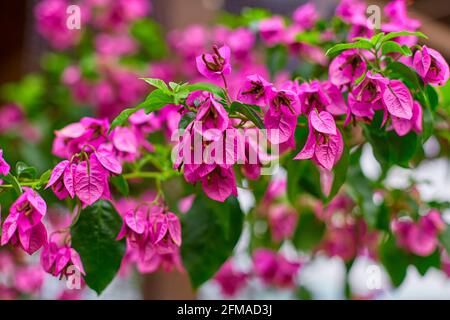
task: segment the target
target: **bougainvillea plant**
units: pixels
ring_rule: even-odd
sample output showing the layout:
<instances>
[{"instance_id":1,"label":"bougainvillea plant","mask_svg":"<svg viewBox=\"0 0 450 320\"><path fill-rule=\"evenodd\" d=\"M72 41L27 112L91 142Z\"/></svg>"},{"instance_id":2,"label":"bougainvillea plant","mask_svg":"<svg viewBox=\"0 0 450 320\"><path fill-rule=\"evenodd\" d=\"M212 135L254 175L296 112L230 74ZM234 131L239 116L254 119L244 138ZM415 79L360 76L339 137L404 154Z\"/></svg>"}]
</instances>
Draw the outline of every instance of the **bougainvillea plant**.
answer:
<instances>
[{"instance_id":1,"label":"bougainvillea plant","mask_svg":"<svg viewBox=\"0 0 450 320\"><path fill-rule=\"evenodd\" d=\"M43 0L34 8L38 30L54 49L43 57L41 73L28 76L20 83L7 85L2 92L7 104L1 107L0 142L0 196L2 215L0 267L7 280L0 285L1 297L29 296L39 293L44 271L63 280L79 276L82 287L87 286L100 294L116 276L128 276L134 269L143 274L161 270L187 272L194 289L211 280L218 284L225 296L233 296L255 278L265 285L304 293L298 274L320 255L342 258L349 272L356 257L364 256L386 269L393 287L401 285L411 264L423 275L433 267L450 274L450 231L442 215L449 202L423 200L414 180L401 190L388 185L386 178L393 167L412 169L435 157L449 158L450 89L447 84L450 67L439 52L419 42L428 38L418 30L421 22L407 17L405 1L395 0L384 7L384 20L378 30L367 23L366 4L357 0L341 0L332 19L323 20L313 4L302 5L288 18L260 9L245 9L239 17L225 13L214 27L196 25L168 33L166 42L157 24L146 17L152 8L148 1L79 1L83 26L79 31L66 28L66 0ZM362 169L362 149L369 144L381 169L378 176L369 178ZM244 250L251 259L251 267L241 271L232 258L239 239L245 239ZM437 141L440 150L431 157L424 147L429 140ZM25 255L40 256L39 265L26 259ZM60 298L75 298L75 293L65 290ZM284 246L293 247L296 254L285 255ZM251 194L252 201L244 200L244 193Z\"/></svg>"}]
</instances>

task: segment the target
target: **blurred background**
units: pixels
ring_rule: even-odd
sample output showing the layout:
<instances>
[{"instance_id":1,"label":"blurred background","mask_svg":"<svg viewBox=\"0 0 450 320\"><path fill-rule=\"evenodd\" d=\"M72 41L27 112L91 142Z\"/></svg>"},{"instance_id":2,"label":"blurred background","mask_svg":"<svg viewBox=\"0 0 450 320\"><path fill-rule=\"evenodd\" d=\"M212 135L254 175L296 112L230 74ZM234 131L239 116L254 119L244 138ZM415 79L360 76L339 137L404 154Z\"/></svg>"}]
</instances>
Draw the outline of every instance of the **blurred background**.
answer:
<instances>
[{"instance_id":1,"label":"blurred background","mask_svg":"<svg viewBox=\"0 0 450 320\"><path fill-rule=\"evenodd\" d=\"M0 17L0 30L2 42L0 49L0 84L18 81L25 75L38 69L42 52L50 50L45 41L41 39L34 27L33 8L39 0L3 0L1 4ZM224 11L237 14L244 7L261 7L269 9L273 12L289 15L300 5L306 1L292 0L152 0L153 8L152 17L161 24L166 32L193 24L207 24L212 22ZM222 297L218 288L214 283L207 284L196 294L191 290L187 275L176 273L155 273L145 277L143 284L137 279L116 280L100 298L136 299L199 298L213 299ZM409 16L422 20L422 33L432 35L427 43L442 53L449 62L450 58L450 2L446 0L417 0L409 2ZM324 258L302 271L301 280L317 299L342 299L344 270L344 264L337 258ZM388 292L381 297L387 298L450 298L450 280L440 272L432 270L422 278L412 267L404 284L394 292ZM421 193L430 198L437 197L450 201L450 181L449 164L445 162L437 162L418 169L414 172L398 170L390 173L389 182L394 185L400 185L412 175L419 176L426 176L431 182L422 188ZM240 298L292 298L289 293L260 291L259 284L255 283L241 293ZM352 271L350 283L357 289L365 286L365 275L368 261L359 258ZM339 1L335 0L312 0L323 17L330 17ZM364 170L367 175L377 175L377 167L370 150L366 150L364 157ZM52 297L58 281L49 277L44 288L44 297ZM241 205L250 200L241 191L240 196ZM244 268L248 262L244 256L238 259ZM370 4L384 5L385 1L366 1ZM95 294L89 292L87 298L96 298ZM245 234L240 244L245 247ZM434 172L446 172L446 175L434 174Z\"/></svg>"}]
</instances>

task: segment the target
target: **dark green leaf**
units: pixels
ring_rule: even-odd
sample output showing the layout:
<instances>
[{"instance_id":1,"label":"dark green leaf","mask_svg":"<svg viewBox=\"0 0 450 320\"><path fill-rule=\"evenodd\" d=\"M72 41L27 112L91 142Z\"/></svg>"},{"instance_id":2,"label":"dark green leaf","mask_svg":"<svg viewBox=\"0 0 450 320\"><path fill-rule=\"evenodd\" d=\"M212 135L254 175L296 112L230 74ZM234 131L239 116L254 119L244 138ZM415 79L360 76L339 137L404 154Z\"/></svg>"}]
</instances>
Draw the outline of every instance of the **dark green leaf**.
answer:
<instances>
[{"instance_id":1,"label":"dark green leaf","mask_svg":"<svg viewBox=\"0 0 450 320\"><path fill-rule=\"evenodd\" d=\"M389 74L389 78L402 80L410 89L415 90L420 89L421 91L424 87L423 81L420 79L415 71L409 67L397 61L389 63L386 70Z\"/></svg>"},{"instance_id":2,"label":"dark green leaf","mask_svg":"<svg viewBox=\"0 0 450 320\"><path fill-rule=\"evenodd\" d=\"M397 287L401 285L406 276L409 263L409 258L407 253L401 249L397 247L395 239L393 236L389 236L389 237L380 247L379 253L380 259L382 263L389 275L393 285Z\"/></svg>"},{"instance_id":3,"label":"dark green leaf","mask_svg":"<svg viewBox=\"0 0 450 320\"><path fill-rule=\"evenodd\" d=\"M411 56L412 52L410 48L404 45L404 46L401 45L396 42L392 41L388 41L383 43L381 48L382 50L382 54L385 55L389 53L399 53L405 56Z\"/></svg>"},{"instance_id":4,"label":"dark green leaf","mask_svg":"<svg viewBox=\"0 0 450 320\"><path fill-rule=\"evenodd\" d=\"M302 210L299 217L299 221L294 235L293 242L296 248L303 251L309 251L313 249L321 240L325 231L325 225L322 221L318 220L313 212L309 211Z\"/></svg>"},{"instance_id":5,"label":"dark green leaf","mask_svg":"<svg viewBox=\"0 0 450 320\"><path fill-rule=\"evenodd\" d=\"M154 78L141 78L141 80L143 80L153 86L167 94L171 96L172 92L164 81L160 79Z\"/></svg>"},{"instance_id":6,"label":"dark green leaf","mask_svg":"<svg viewBox=\"0 0 450 320\"><path fill-rule=\"evenodd\" d=\"M179 129L186 129L187 126L195 119L196 115L196 113L191 111L186 113L181 117L181 118L179 122Z\"/></svg>"},{"instance_id":7,"label":"dark green leaf","mask_svg":"<svg viewBox=\"0 0 450 320\"><path fill-rule=\"evenodd\" d=\"M243 223L243 215L236 198L232 197L228 198L223 204L209 199L204 196L198 195L190 211L186 214L182 216L182 227L183 243L181 247L181 253L184 265L190 277L193 287L197 288L202 284L213 276L231 254L241 234Z\"/></svg>"},{"instance_id":8,"label":"dark green leaf","mask_svg":"<svg viewBox=\"0 0 450 320\"><path fill-rule=\"evenodd\" d=\"M186 87L190 93L191 92L198 90L207 91L212 93L220 97L225 99L225 93L223 88L214 84L203 82L197 82L199 83L189 84Z\"/></svg>"},{"instance_id":9,"label":"dark green leaf","mask_svg":"<svg viewBox=\"0 0 450 320\"><path fill-rule=\"evenodd\" d=\"M120 216L112 204L109 201L101 200L92 205L82 210L78 222L71 228L72 246L79 253L86 273L85 280L87 285L99 294L107 287L114 278L119 269L125 250L125 240L115 241L120 230L122 222Z\"/></svg>"},{"instance_id":10,"label":"dark green leaf","mask_svg":"<svg viewBox=\"0 0 450 320\"><path fill-rule=\"evenodd\" d=\"M439 250L435 250L431 255L423 257L424 256L418 256L411 254L411 259L412 263L416 268L418 271L420 275L424 276L430 268L440 269L441 261Z\"/></svg>"},{"instance_id":11,"label":"dark green leaf","mask_svg":"<svg viewBox=\"0 0 450 320\"><path fill-rule=\"evenodd\" d=\"M288 52L286 47L281 45L277 45L277 46L272 47L267 50L266 64L268 67L271 77L274 77L276 73L277 73L286 67L288 60Z\"/></svg>"},{"instance_id":12,"label":"dark green leaf","mask_svg":"<svg viewBox=\"0 0 450 320\"><path fill-rule=\"evenodd\" d=\"M147 114L160 109L165 106L174 102L173 98L174 97L165 93L161 90L159 89L155 89L157 90L152 91L147 97L145 101L138 105L136 108L144 108L144 109Z\"/></svg>"},{"instance_id":13,"label":"dark green leaf","mask_svg":"<svg viewBox=\"0 0 450 320\"><path fill-rule=\"evenodd\" d=\"M24 177L32 179L36 178L37 174L37 172L36 168L29 166L25 163L20 161L16 163L16 171L17 177Z\"/></svg>"},{"instance_id":14,"label":"dark green leaf","mask_svg":"<svg viewBox=\"0 0 450 320\"><path fill-rule=\"evenodd\" d=\"M261 129L265 129L264 123L263 122L256 112L255 109L260 109L258 108L260 107L246 104L244 104L236 101L231 103L230 110L232 112L237 112L243 115L248 119L254 123L257 127Z\"/></svg>"},{"instance_id":15,"label":"dark green leaf","mask_svg":"<svg viewBox=\"0 0 450 320\"><path fill-rule=\"evenodd\" d=\"M155 22L149 19L136 20L131 27L130 32L132 36L136 39L148 54L145 58L148 60L150 58L151 60L156 59L160 59L164 57L167 51L165 38L160 26Z\"/></svg>"},{"instance_id":16,"label":"dark green leaf","mask_svg":"<svg viewBox=\"0 0 450 320\"><path fill-rule=\"evenodd\" d=\"M398 32L392 32L387 34L383 37L382 41L385 42L398 37L405 36L414 36L423 38L428 39L428 37L421 32L416 31L416 32L405 31L402 31Z\"/></svg>"},{"instance_id":17,"label":"dark green leaf","mask_svg":"<svg viewBox=\"0 0 450 320\"><path fill-rule=\"evenodd\" d=\"M440 241L449 256L450 256L450 227L449 229L448 225L444 231L440 233L439 238Z\"/></svg>"},{"instance_id":18,"label":"dark green leaf","mask_svg":"<svg viewBox=\"0 0 450 320\"><path fill-rule=\"evenodd\" d=\"M10 184L11 184L17 195L19 195L23 192L21 187L20 184L15 176L11 174L11 171L7 176L3 177L4 180Z\"/></svg>"},{"instance_id":19,"label":"dark green leaf","mask_svg":"<svg viewBox=\"0 0 450 320\"><path fill-rule=\"evenodd\" d=\"M334 179L333 177L333 182L331 188L330 194L326 197L325 203L329 203L336 195L339 191L342 186L345 182L347 177L347 173L349 164L349 151L347 146L345 146L344 149L342 156L338 163L334 166L333 171Z\"/></svg>"},{"instance_id":20,"label":"dark green leaf","mask_svg":"<svg viewBox=\"0 0 450 320\"><path fill-rule=\"evenodd\" d=\"M119 126L123 126L128 119L133 113L137 112L140 108L136 107L132 108L130 108L124 109L112 122L109 131L110 132L115 128Z\"/></svg>"},{"instance_id":21,"label":"dark green leaf","mask_svg":"<svg viewBox=\"0 0 450 320\"><path fill-rule=\"evenodd\" d=\"M372 45L370 42L362 41L356 41L358 42L337 44L327 50L326 55L332 57L333 57L345 50L357 48L360 49L368 49L366 50L372 49Z\"/></svg>"},{"instance_id":22,"label":"dark green leaf","mask_svg":"<svg viewBox=\"0 0 450 320\"><path fill-rule=\"evenodd\" d=\"M110 178L111 181L117 190L124 196L128 196L129 194L129 185L127 181L123 176L124 175L118 175Z\"/></svg>"}]
</instances>

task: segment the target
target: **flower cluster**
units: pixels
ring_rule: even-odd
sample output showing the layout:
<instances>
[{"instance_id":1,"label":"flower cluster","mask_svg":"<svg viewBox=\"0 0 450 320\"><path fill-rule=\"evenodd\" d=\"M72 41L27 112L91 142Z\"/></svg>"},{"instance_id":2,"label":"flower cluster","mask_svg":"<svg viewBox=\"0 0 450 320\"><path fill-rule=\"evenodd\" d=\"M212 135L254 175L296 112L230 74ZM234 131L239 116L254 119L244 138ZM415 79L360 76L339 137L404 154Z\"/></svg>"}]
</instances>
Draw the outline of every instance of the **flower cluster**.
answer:
<instances>
[{"instance_id":1,"label":"flower cluster","mask_svg":"<svg viewBox=\"0 0 450 320\"><path fill-rule=\"evenodd\" d=\"M427 256L433 253L438 246L439 242L438 237L439 233L446 229L446 225L442 219L440 214L437 210L432 209L425 215L420 217L420 219L416 222L406 219L397 219L392 221L391 226L393 232L396 236L399 245L406 250L420 256Z\"/></svg>"},{"instance_id":2,"label":"flower cluster","mask_svg":"<svg viewBox=\"0 0 450 320\"><path fill-rule=\"evenodd\" d=\"M127 251L122 263L122 268L131 263L135 263L139 271L143 273L150 273L156 271L161 267L165 270L170 270L174 267L182 270L179 254L179 248L182 242L181 235L181 225L177 216L173 213L168 211L156 202L155 198L151 203L141 203L136 207L128 209L122 214L123 224L120 232L117 237L118 240L126 238L127 247ZM133 202L120 205L120 207L125 208L133 204Z\"/></svg>"}]
</instances>

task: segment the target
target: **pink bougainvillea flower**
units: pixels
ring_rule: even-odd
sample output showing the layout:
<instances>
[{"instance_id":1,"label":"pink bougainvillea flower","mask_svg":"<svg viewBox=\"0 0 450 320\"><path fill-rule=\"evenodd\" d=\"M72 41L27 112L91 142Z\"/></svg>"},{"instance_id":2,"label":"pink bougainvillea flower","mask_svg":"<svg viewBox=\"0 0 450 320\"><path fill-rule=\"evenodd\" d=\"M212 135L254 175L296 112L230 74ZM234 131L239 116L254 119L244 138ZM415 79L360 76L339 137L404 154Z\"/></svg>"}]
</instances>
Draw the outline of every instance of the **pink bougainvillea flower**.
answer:
<instances>
[{"instance_id":1,"label":"pink bougainvillea flower","mask_svg":"<svg viewBox=\"0 0 450 320\"><path fill-rule=\"evenodd\" d=\"M257 249L253 254L253 269L256 275L262 279L264 283L284 288L287 287L291 287L295 285L295 278L301 266L301 263L288 261L284 256L268 249Z\"/></svg>"},{"instance_id":2,"label":"pink bougainvillea flower","mask_svg":"<svg viewBox=\"0 0 450 320\"><path fill-rule=\"evenodd\" d=\"M345 261L349 261L357 257L357 255L364 255L372 258L376 258L376 251L378 247L379 235L378 231L369 231L367 225L363 219L359 219L353 223L348 221L342 225L337 225L329 224L320 246L330 257L337 256Z\"/></svg>"},{"instance_id":3,"label":"pink bougainvillea flower","mask_svg":"<svg viewBox=\"0 0 450 320\"><path fill-rule=\"evenodd\" d=\"M267 132L268 140L273 143L280 144L289 140L294 134L297 123L297 117L300 112L300 107L297 95L293 91L287 90L278 90L272 89L272 90L268 97L269 107L264 116L264 122Z\"/></svg>"},{"instance_id":4,"label":"pink bougainvillea flower","mask_svg":"<svg viewBox=\"0 0 450 320\"><path fill-rule=\"evenodd\" d=\"M362 17L365 17L366 11L366 5L363 1L357 0L341 0L339 4L336 9L336 15L341 18L345 21L349 23L353 23L358 20Z\"/></svg>"},{"instance_id":5,"label":"pink bougainvillea flower","mask_svg":"<svg viewBox=\"0 0 450 320\"><path fill-rule=\"evenodd\" d=\"M76 167L74 174L74 187L75 193L84 205L91 205L101 198L104 194L106 185L108 185L107 180L107 172L100 163L95 156L92 154L89 159L89 162L85 160L79 163Z\"/></svg>"},{"instance_id":6,"label":"pink bougainvillea flower","mask_svg":"<svg viewBox=\"0 0 450 320\"><path fill-rule=\"evenodd\" d=\"M344 145L342 136L335 126L334 120L329 112L323 111L318 115L314 110L310 114L308 119L309 123L309 132L307 140L302 150L295 156L294 160L312 159L315 162L327 170L332 170L333 166L339 161L342 155ZM335 134L327 134L322 131L332 132L335 128ZM321 130L317 130L318 127Z\"/></svg>"},{"instance_id":7,"label":"pink bougainvillea flower","mask_svg":"<svg viewBox=\"0 0 450 320\"><path fill-rule=\"evenodd\" d=\"M240 27L233 30L227 30L226 35L223 40L223 43L225 43L229 46L232 53L235 58L245 62L249 57L249 55L255 43L256 39L255 35L249 28Z\"/></svg>"},{"instance_id":8,"label":"pink bougainvillea flower","mask_svg":"<svg viewBox=\"0 0 450 320\"><path fill-rule=\"evenodd\" d=\"M70 159L75 154L81 152L82 148L88 145L95 149L108 141L108 136L109 124L107 119L99 119L84 117L78 122L70 124L63 128L55 132L55 139L53 143L52 150L53 154L62 158Z\"/></svg>"},{"instance_id":9,"label":"pink bougainvillea flower","mask_svg":"<svg viewBox=\"0 0 450 320\"><path fill-rule=\"evenodd\" d=\"M70 4L67 0L44 0L39 2L35 8L34 12L35 18L36 16L37 29L42 36L55 48L61 50L66 49L74 45L79 41L80 35L80 30L76 29L69 29L67 26L68 16L66 11ZM86 22L86 18L89 16L89 12L82 8L80 18L82 19L81 23Z\"/></svg>"},{"instance_id":10,"label":"pink bougainvillea flower","mask_svg":"<svg viewBox=\"0 0 450 320\"><path fill-rule=\"evenodd\" d=\"M317 11L316 6L312 3L306 3L306 4L299 6L294 12L292 16L293 22L297 25L303 29L309 29L313 27L318 19L319 19L319 14Z\"/></svg>"},{"instance_id":11,"label":"pink bougainvillea flower","mask_svg":"<svg viewBox=\"0 0 450 320\"><path fill-rule=\"evenodd\" d=\"M223 46L219 48L217 46L213 46L213 54L202 54L196 58L196 63L198 71L204 76L209 79L216 79L222 76L227 75L231 73L230 54L231 54L229 46Z\"/></svg>"},{"instance_id":12,"label":"pink bougainvillea flower","mask_svg":"<svg viewBox=\"0 0 450 320\"><path fill-rule=\"evenodd\" d=\"M43 269L38 265L31 266L26 266L18 268L14 276L14 284L15 288L21 292L28 294L37 294L41 289L44 282L44 277L45 273L41 270Z\"/></svg>"},{"instance_id":13,"label":"pink bougainvillea flower","mask_svg":"<svg viewBox=\"0 0 450 320\"><path fill-rule=\"evenodd\" d=\"M165 213L156 213L150 216L150 223L152 227L150 234L152 242L156 249L160 253L169 253L175 251L177 247L181 247L181 225L179 219L175 214L171 212Z\"/></svg>"},{"instance_id":14,"label":"pink bougainvillea flower","mask_svg":"<svg viewBox=\"0 0 450 320\"><path fill-rule=\"evenodd\" d=\"M47 232L45 227L41 221L46 213L47 207L45 201L33 190L27 187L23 187L23 192L15 202L11 205L8 217L4 221L2 228L1 245L5 245L9 242L14 245L20 245L24 251L31 255L47 242Z\"/></svg>"},{"instance_id":15,"label":"pink bougainvillea flower","mask_svg":"<svg viewBox=\"0 0 450 320\"><path fill-rule=\"evenodd\" d=\"M273 240L277 242L290 238L293 234L296 228L298 219L298 215L295 209L284 204L278 204L269 207L268 216L269 224Z\"/></svg>"},{"instance_id":16,"label":"pink bougainvillea flower","mask_svg":"<svg viewBox=\"0 0 450 320\"><path fill-rule=\"evenodd\" d=\"M244 84L239 92L237 99L244 103L257 105L261 107L265 107L268 102L268 96L270 95L273 85L267 81L259 75L255 74L247 77Z\"/></svg>"},{"instance_id":17,"label":"pink bougainvillea flower","mask_svg":"<svg viewBox=\"0 0 450 320\"><path fill-rule=\"evenodd\" d=\"M194 126L194 130L203 136L204 139L210 141L217 141L223 136L223 132L228 128L229 124L229 119L228 114L223 106L216 100L212 94L209 94L207 99L198 107L198 111L195 119Z\"/></svg>"},{"instance_id":18,"label":"pink bougainvillea flower","mask_svg":"<svg viewBox=\"0 0 450 320\"><path fill-rule=\"evenodd\" d=\"M275 16L259 21L258 27L261 37L264 42L270 46L274 45L282 41L285 25L283 17L279 16Z\"/></svg>"},{"instance_id":19,"label":"pink bougainvillea flower","mask_svg":"<svg viewBox=\"0 0 450 320\"><path fill-rule=\"evenodd\" d=\"M412 118L409 120L404 119L393 116L391 116L392 126L397 134L400 136L403 136L407 134L412 130L418 133L422 133L422 108L418 102L414 100L413 105L412 114Z\"/></svg>"},{"instance_id":20,"label":"pink bougainvillea flower","mask_svg":"<svg viewBox=\"0 0 450 320\"><path fill-rule=\"evenodd\" d=\"M438 236L446 227L446 225L443 221L440 214L437 210L433 209L423 216L416 222L409 220L399 220L399 219L392 221L391 226L392 229L397 238L398 244L408 251L420 256L427 256L433 253L436 249L439 243Z\"/></svg>"},{"instance_id":21,"label":"pink bougainvillea flower","mask_svg":"<svg viewBox=\"0 0 450 320\"><path fill-rule=\"evenodd\" d=\"M412 96L410 92L404 83L398 80L390 80L384 89L382 96L382 100L388 112L393 116L404 119L410 120L412 117L413 101Z\"/></svg>"},{"instance_id":22,"label":"pink bougainvillea flower","mask_svg":"<svg viewBox=\"0 0 450 320\"><path fill-rule=\"evenodd\" d=\"M389 18L389 21L383 23L380 29L384 32L409 31L414 31L420 28L421 24L419 20L409 18L407 14L407 4L405 0L394 0L389 3L384 7L384 11L385 15ZM395 41L403 45L412 46L418 43L418 37L414 36L403 36L395 38Z\"/></svg>"},{"instance_id":23,"label":"pink bougainvillea flower","mask_svg":"<svg viewBox=\"0 0 450 320\"><path fill-rule=\"evenodd\" d=\"M298 89L298 95L301 107L302 113L308 115L312 110L316 109L319 111L327 110L326 109L331 103L329 96L325 93L324 89L319 81L314 80L309 83L305 82L300 85Z\"/></svg>"},{"instance_id":24,"label":"pink bougainvillea flower","mask_svg":"<svg viewBox=\"0 0 450 320\"><path fill-rule=\"evenodd\" d=\"M416 51L414 55L413 62L413 66L417 71L420 76L421 76L425 83L441 86L445 84L449 78L450 73L448 64L447 63L440 53L433 49L429 48L424 45L421 49Z\"/></svg>"},{"instance_id":25,"label":"pink bougainvillea flower","mask_svg":"<svg viewBox=\"0 0 450 320\"><path fill-rule=\"evenodd\" d=\"M87 7L95 14L94 16L93 23L97 28L116 31L119 31L125 29L132 22L147 15L152 10L151 2L146 0L103 0L99 1L95 0L87 0L86 3Z\"/></svg>"},{"instance_id":26,"label":"pink bougainvillea flower","mask_svg":"<svg viewBox=\"0 0 450 320\"><path fill-rule=\"evenodd\" d=\"M54 242L49 242L44 248L41 253L40 259L42 268L48 273L58 277L64 276L66 277L72 275L76 270L71 270L71 266L72 267L85 276L85 273L79 254L72 248L68 245L64 245L60 246Z\"/></svg>"},{"instance_id":27,"label":"pink bougainvillea flower","mask_svg":"<svg viewBox=\"0 0 450 320\"><path fill-rule=\"evenodd\" d=\"M61 200L65 198L69 195L68 189L73 189L73 182L72 173L70 172L71 166L69 160L63 160L55 166L52 172L49 180L47 184L46 189L51 187L55 195ZM73 192L71 192L71 197L73 197ZM64 184L67 183L68 187Z\"/></svg>"},{"instance_id":28,"label":"pink bougainvillea flower","mask_svg":"<svg viewBox=\"0 0 450 320\"><path fill-rule=\"evenodd\" d=\"M224 202L230 195L237 196L237 190L236 181L234 173L233 168L226 169L220 166L216 166L214 170L210 173L202 178L201 181L203 190L209 198L220 202Z\"/></svg>"},{"instance_id":29,"label":"pink bougainvillea flower","mask_svg":"<svg viewBox=\"0 0 450 320\"><path fill-rule=\"evenodd\" d=\"M337 131L336 124L333 117L329 112L325 111L320 112L314 111L310 113L310 115L309 119L313 128L318 132L330 135L336 135Z\"/></svg>"},{"instance_id":30,"label":"pink bougainvillea flower","mask_svg":"<svg viewBox=\"0 0 450 320\"><path fill-rule=\"evenodd\" d=\"M219 270L214 277L214 281L215 281L220 285L221 291L225 296L233 297L233 296L246 285L247 280L248 276L245 272L237 271L231 260L227 260L222 266Z\"/></svg>"},{"instance_id":31,"label":"pink bougainvillea flower","mask_svg":"<svg viewBox=\"0 0 450 320\"><path fill-rule=\"evenodd\" d=\"M330 64L329 69L329 75L331 83L337 86L340 86L352 83L357 79L363 75L367 68L366 64L364 60L355 48L350 50L347 50L338 55Z\"/></svg>"},{"instance_id":32,"label":"pink bougainvillea flower","mask_svg":"<svg viewBox=\"0 0 450 320\"><path fill-rule=\"evenodd\" d=\"M4 160L3 155L3 151L4 150L0 149L0 175L7 176L10 170L10 165Z\"/></svg>"},{"instance_id":33,"label":"pink bougainvillea flower","mask_svg":"<svg viewBox=\"0 0 450 320\"><path fill-rule=\"evenodd\" d=\"M329 102L326 108L326 112L327 111L334 115L343 115L348 113L348 107L341 92L337 86L333 84L329 81L324 81L320 83L323 90L324 95L328 98Z\"/></svg>"},{"instance_id":34,"label":"pink bougainvillea flower","mask_svg":"<svg viewBox=\"0 0 450 320\"><path fill-rule=\"evenodd\" d=\"M137 50L137 43L133 39L133 38L125 34L113 35L105 33L103 33L96 36L95 40L95 44L96 52L103 56L114 57L119 57L121 56L135 53Z\"/></svg>"}]
</instances>

